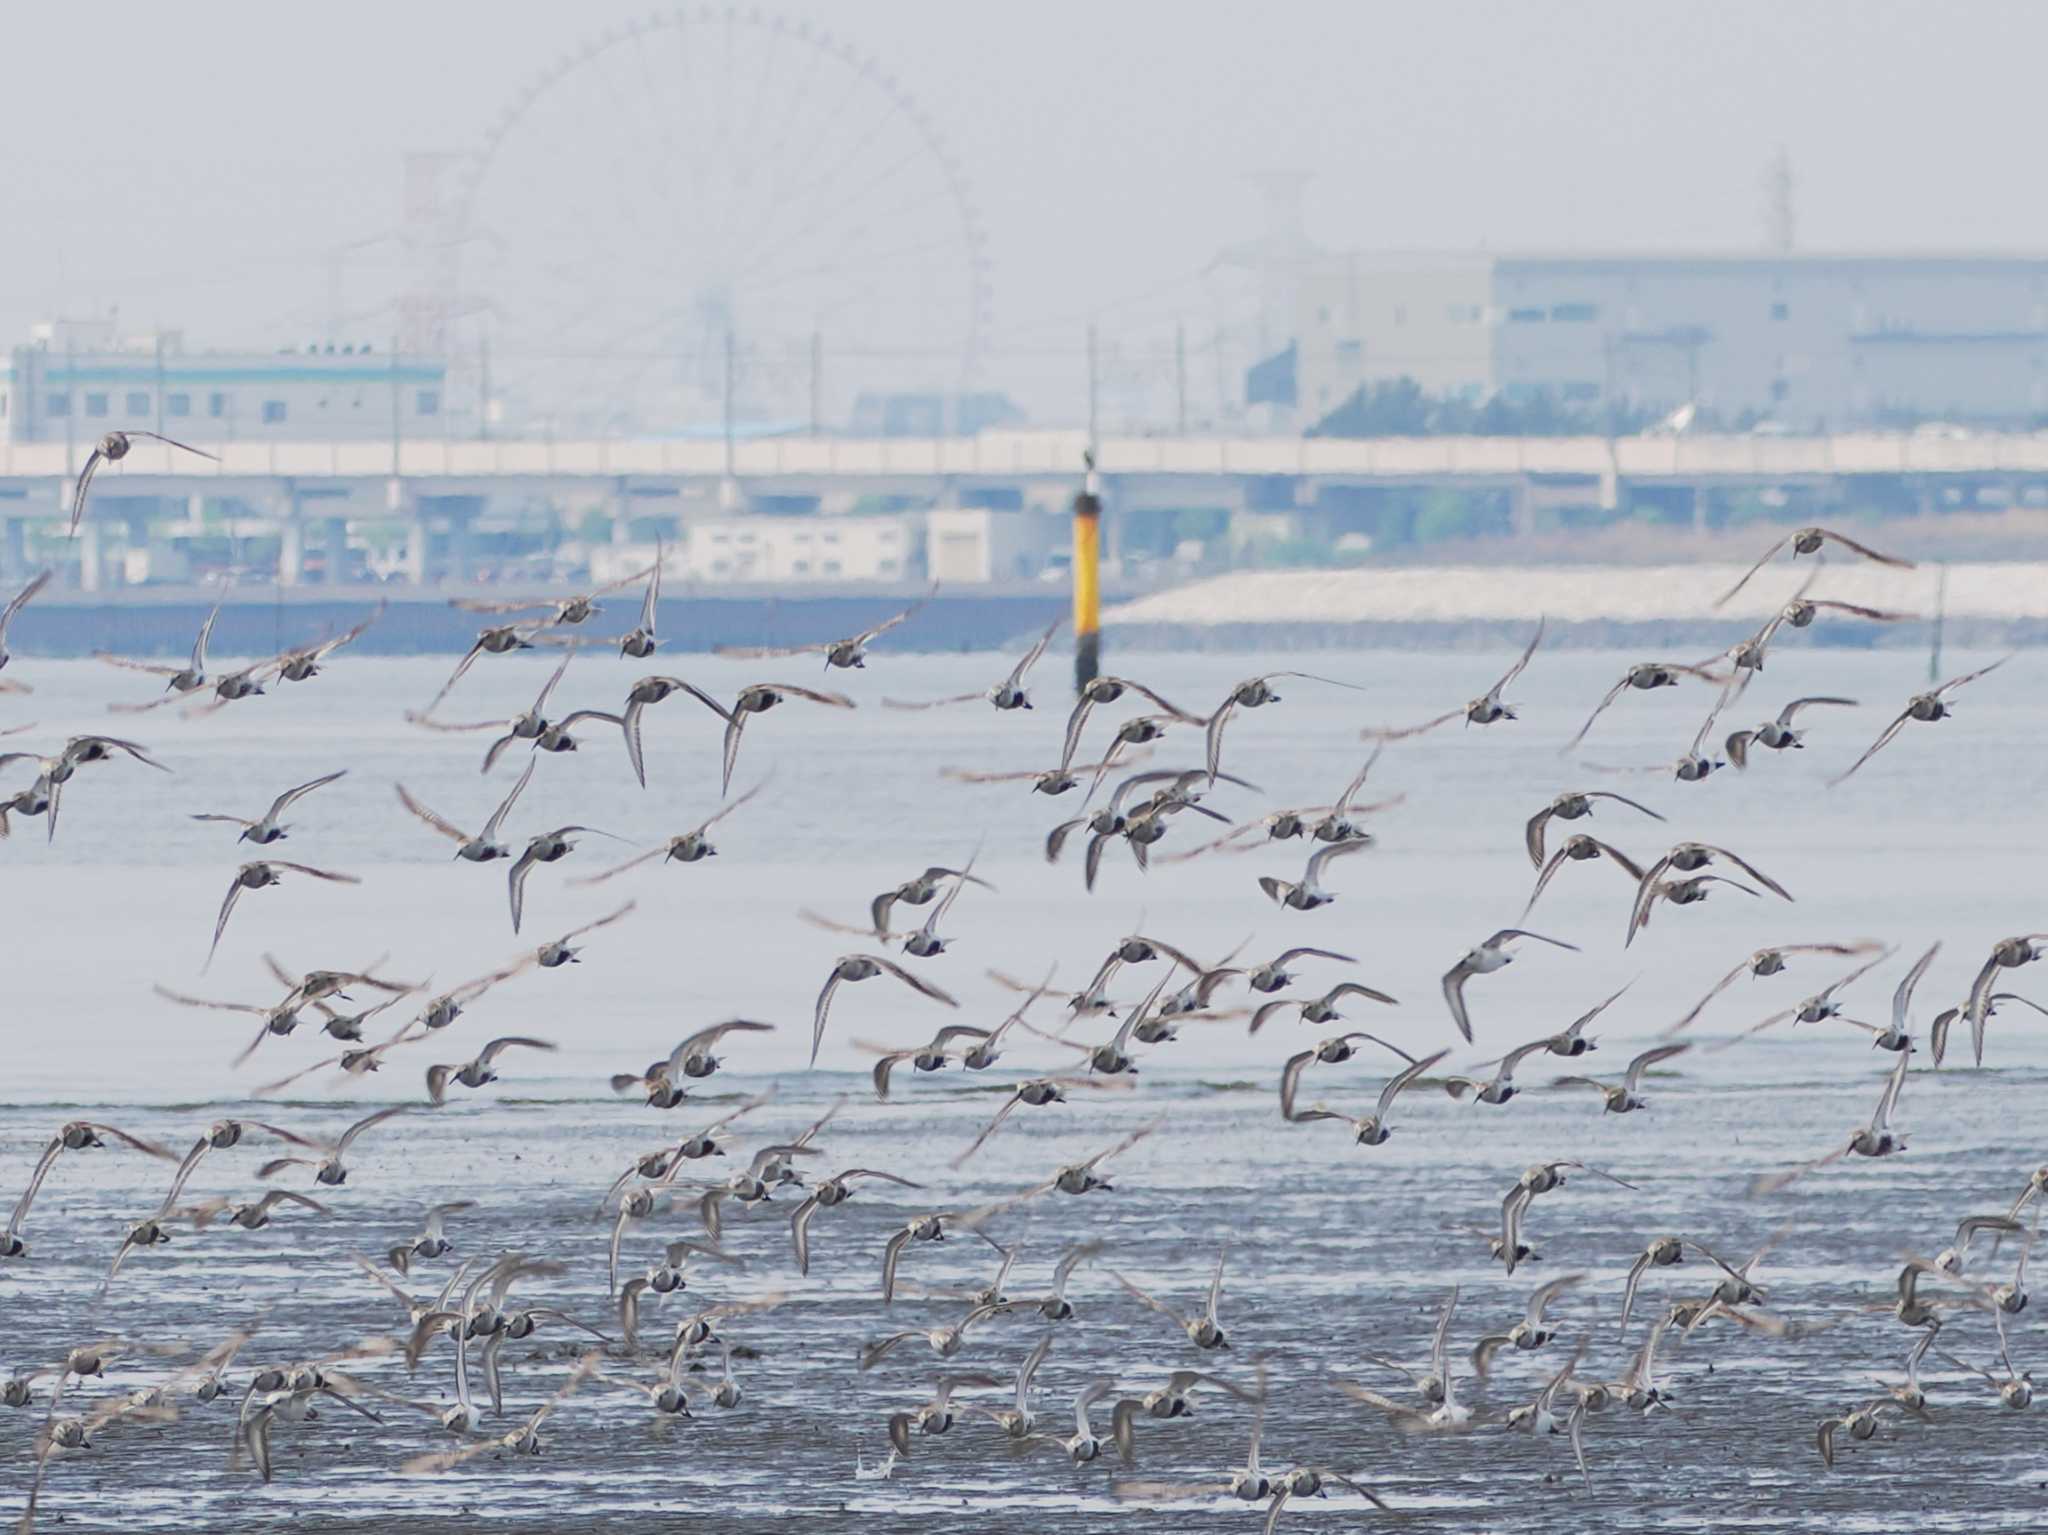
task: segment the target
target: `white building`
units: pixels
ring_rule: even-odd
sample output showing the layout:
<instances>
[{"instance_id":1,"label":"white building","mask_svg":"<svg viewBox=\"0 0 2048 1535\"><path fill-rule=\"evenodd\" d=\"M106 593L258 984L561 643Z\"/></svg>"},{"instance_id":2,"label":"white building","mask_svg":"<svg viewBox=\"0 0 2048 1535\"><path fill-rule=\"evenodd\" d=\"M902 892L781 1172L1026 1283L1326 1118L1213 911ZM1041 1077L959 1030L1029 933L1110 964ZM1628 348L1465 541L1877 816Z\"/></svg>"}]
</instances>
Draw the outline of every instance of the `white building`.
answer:
<instances>
[{"instance_id":1,"label":"white building","mask_svg":"<svg viewBox=\"0 0 2048 1535\"><path fill-rule=\"evenodd\" d=\"M897 581L922 574L924 563L924 517L906 514L877 516L746 516L689 521L685 527L681 563L683 579L702 582L818 582Z\"/></svg>"},{"instance_id":2,"label":"white building","mask_svg":"<svg viewBox=\"0 0 2048 1535\"><path fill-rule=\"evenodd\" d=\"M1313 424L1364 384L1409 376L1430 393L1515 396L1544 389L1563 402L1664 412L1691 402L1728 420L1750 413L1803 429L1907 418L2022 421L2048 412L2048 258L2012 256L1644 255L1372 255L1311 257L1296 286L1292 398L1299 424Z\"/></svg>"},{"instance_id":3,"label":"white building","mask_svg":"<svg viewBox=\"0 0 2048 1535\"><path fill-rule=\"evenodd\" d=\"M35 326L29 342L0 361L0 435L15 442L93 441L110 430L149 430L198 445L247 440L315 441L437 437L453 432L445 359L384 353L368 346L330 345L280 352L188 352L180 332L123 337L113 321L60 321ZM459 430L474 430L471 418Z\"/></svg>"}]
</instances>

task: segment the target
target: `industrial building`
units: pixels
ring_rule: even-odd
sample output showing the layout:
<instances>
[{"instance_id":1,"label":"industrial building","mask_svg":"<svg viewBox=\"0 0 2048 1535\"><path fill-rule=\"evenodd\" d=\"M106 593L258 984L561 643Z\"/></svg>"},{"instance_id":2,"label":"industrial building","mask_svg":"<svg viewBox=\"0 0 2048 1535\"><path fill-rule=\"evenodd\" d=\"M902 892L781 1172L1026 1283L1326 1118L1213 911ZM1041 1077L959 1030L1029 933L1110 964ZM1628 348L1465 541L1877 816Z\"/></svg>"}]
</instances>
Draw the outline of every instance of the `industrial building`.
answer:
<instances>
[{"instance_id":1,"label":"industrial building","mask_svg":"<svg viewBox=\"0 0 2048 1535\"><path fill-rule=\"evenodd\" d=\"M455 428L445 359L392 354L361 344L320 344L279 352L188 351L179 331L123 337L114 320L48 322L34 327L27 344L13 348L0 367L0 436L11 442L73 442L85 448L107 431L152 431L203 446L236 441L328 442L445 436ZM461 429L474 431L473 413Z\"/></svg>"},{"instance_id":2,"label":"industrial building","mask_svg":"<svg viewBox=\"0 0 2048 1535\"><path fill-rule=\"evenodd\" d=\"M1292 284L1293 344L1254 371L1252 397L1291 408L1297 427L1311 427L1364 386L1408 377L1432 394L1478 398L1546 393L1566 404L1662 414L1688 405L1724 426L1767 421L1798 432L1940 421L2026 425L2048 416L2048 258L1993 256L1306 254Z\"/></svg>"}]
</instances>

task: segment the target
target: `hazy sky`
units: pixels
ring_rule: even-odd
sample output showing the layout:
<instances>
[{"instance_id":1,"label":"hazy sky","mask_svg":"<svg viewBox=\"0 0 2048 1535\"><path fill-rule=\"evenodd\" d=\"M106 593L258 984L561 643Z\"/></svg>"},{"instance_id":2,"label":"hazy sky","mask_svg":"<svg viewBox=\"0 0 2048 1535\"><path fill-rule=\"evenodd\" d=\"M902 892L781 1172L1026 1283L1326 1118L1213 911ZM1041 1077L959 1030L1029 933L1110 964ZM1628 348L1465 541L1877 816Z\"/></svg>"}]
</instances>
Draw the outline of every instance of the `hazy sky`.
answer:
<instances>
[{"instance_id":1,"label":"hazy sky","mask_svg":"<svg viewBox=\"0 0 2048 1535\"><path fill-rule=\"evenodd\" d=\"M1046 0L1001 6L973 0L786 1L774 9L809 19L876 57L923 107L969 179L988 237L994 341L1013 346L1073 345L1090 315L1110 333L1205 311L1204 269L1220 249L1258 234L1257 172L1305 171L1308 234L1327 247L1740 247L1760 241L1763 165L1782 142L1796 167L1799 244L1810 249L2048 249L2048 204L2038 199L2038 62L2048 51L2048 7L2027 3L1723 0L1713 4L1292 0L1222 6L1179 0ZM182 324L195 344L276 343L326 331L329 251L394 227L405 151L469 149L524 79L606 26L648 12L644 1L364 0L325 5L218 0L195 6L46 3L8 6L4 256L0 254L0 336L15 338L37 317L118 306L129 325ZM381 256L351 257L346 302L368 308ZM632 210L619 207L617 240L632 240Z\"/></svg>"}]
</instances>

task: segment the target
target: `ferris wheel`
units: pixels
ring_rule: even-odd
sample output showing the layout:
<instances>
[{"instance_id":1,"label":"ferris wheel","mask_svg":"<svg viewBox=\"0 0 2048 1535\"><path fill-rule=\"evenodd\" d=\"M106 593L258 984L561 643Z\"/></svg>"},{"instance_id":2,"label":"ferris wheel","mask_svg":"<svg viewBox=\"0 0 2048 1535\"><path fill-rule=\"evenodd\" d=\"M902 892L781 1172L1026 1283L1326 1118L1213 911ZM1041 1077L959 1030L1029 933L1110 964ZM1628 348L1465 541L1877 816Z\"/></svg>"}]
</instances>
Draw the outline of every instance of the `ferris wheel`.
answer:
<instances>
[{"instance_id":1,"label":"ferris wheel","mask_svg":"<svg viewBox=\"0 0 2048 1535\"><path fill-rule=\"evenodd\" d=\"M984 238L961 169L922 110L875 59L811 25L750 10L699 8L660 13L594 37L525 84L500 114L458 176L457 226L465 360L487 368L487 390L508 419L578 433L706 431L732 418L745 431L843 418L857 390L957 391L972 379L990 305Z\"/></svg>"}]
</instances>

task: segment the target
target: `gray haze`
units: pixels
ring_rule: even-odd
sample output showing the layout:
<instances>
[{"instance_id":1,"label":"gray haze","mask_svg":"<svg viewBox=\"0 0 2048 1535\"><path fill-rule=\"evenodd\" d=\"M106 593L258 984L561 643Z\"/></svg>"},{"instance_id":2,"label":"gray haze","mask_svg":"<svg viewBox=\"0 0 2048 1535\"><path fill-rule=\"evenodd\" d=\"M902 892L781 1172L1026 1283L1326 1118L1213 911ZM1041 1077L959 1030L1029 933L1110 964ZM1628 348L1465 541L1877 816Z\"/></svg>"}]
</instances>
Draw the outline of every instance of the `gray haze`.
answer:
<instances>
[{"instance_id":1,"label":"gray haze","mask_svg":"<svg viewBox=\"0 0 2048 1535\"><path fill-rule=\"evenodd\" d=\"M1074 347L1091 317L1111 336L1209 320L1226 300L1210 267L1220 250L1256 238L1263 214L1253 175L1278 168L1308 173L1307 234L1326 248L1741 248L1761 243L1764 164L1782 143L1796 170L1799 247L1851 251L2048 248L2048 209L2032 198L2036 61L2048 46L2048 11L2026 4L1780 3L1527 5L1294 3L1198 8L1168 0L1016 6L788 0L778 9L833 31L875 59L922 105L968 179L988 237L989 353ZM645 0L548 4L372 0L315 8L226 0L199 8L34 5L9 11L8 257L0 265L0 337L11 345L35 319L119 310L125 327L183 326L192 346L272 345L324 336L337 295L358 330L380 335L397 262L374 246L346 258L342 293L330 288L330 252L389 233L399 221L401 157L410 150L468 151L524 78L605 28L648 12ZM629 246L636 223L620 194L615 238Z\"/></svg>"}]
</instances>

